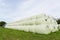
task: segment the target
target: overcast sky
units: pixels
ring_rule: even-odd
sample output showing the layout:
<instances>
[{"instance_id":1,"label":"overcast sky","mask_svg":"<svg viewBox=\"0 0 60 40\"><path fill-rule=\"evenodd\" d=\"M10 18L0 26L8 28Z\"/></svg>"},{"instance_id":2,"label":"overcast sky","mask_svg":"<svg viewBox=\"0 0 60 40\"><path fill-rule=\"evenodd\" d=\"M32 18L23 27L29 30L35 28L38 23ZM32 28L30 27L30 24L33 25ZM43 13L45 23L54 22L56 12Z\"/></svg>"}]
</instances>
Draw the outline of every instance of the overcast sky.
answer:
<instances>
[{"instance_id":1,"label":"overcast sky","mask_svg":"<svg viewBox=\"0 0 60 40\"><path fill-rule=\"evenodd\" d=\"M32 15L39 14L43 13L46 14L50 15L56 18L60 18L60 0L0 0L0 21L12 22L17 20L21 20L20 19L28 17Z\"/></svg>"}]
</instances>

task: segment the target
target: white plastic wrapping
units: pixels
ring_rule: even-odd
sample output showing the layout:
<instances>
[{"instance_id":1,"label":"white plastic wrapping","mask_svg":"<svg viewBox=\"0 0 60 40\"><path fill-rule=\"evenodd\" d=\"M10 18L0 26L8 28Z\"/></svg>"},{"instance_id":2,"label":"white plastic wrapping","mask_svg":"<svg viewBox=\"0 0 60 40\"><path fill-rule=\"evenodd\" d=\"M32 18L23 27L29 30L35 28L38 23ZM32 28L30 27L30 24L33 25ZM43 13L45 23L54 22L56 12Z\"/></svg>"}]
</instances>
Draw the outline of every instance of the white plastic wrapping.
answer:
<instances>
[{"instance_id":1,"label":"white plastic wrapping","mask_svg":"<svg viewBox=\"0 0 60 40\"><path fill-rule=\"evenodd\" d=\"M43 34L49 34L49 33L58 31L58 25L56 21L56 20L51 17L47 16L44 14L40 15L34 16L33 17L29 19L31 20L28 20L26 19L21 22L21 20L18 24L18 22L7 24L5 28L10 28L14 29L21 30L28 32L38 33Z\"/></svg>"}]
</instances>

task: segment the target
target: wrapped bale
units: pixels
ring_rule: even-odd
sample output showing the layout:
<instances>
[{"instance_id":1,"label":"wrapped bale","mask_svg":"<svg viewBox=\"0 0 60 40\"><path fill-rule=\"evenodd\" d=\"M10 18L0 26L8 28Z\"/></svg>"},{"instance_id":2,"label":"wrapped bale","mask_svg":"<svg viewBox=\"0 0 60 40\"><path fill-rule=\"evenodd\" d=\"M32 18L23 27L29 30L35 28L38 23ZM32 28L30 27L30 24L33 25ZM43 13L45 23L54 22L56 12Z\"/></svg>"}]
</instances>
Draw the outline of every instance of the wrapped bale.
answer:
<instances>
[{"instance_id":1,"label":"wrapped bale","mask_svg":"<svg viewBox=\"0 0 60 40\"><path fill-rule=\"evenodd\" d=\"M10 23L6 25L6 27L5 28L12 28L12 29L23 30L27 32L40 33L40 34L48 34L52 32L55 32L58 31L58 25L55 19L53 18L44 14L40 14L41 15L33 16L31 18L28 18L29 20L26 19L22 21L22 22L20 21L20 22L18 21L18 22ZM19 23L18 23L19 22ZM21 23L20 23L21 22Z\"/></svg>"}]
</instances>

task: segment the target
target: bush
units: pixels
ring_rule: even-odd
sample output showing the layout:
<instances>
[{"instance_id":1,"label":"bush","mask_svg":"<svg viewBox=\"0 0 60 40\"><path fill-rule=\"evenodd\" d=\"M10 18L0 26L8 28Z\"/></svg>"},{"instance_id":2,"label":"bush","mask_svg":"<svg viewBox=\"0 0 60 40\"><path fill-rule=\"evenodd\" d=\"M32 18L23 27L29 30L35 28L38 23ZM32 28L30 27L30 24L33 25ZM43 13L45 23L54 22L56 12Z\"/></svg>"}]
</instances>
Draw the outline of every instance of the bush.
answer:
<instances>
[{"instance_id":1,"label":"bush","mask_svg":"<svg viewBox=\"0 0 60 40\"><path fill-rule=\"evenodd\" d=\"M59 20L58 18L57 23L60 24L60 19Z\"/></svg>"},{"instance_id":2,"label":"bush","mask_svg":"<svg viewBox=\"0 0 60 40\"><path fill-rule=\"evenodd\" d=\"M5 27L6 23L7 22L1 21L0 22L0 27Z\"/></svg>"}]
</instances>

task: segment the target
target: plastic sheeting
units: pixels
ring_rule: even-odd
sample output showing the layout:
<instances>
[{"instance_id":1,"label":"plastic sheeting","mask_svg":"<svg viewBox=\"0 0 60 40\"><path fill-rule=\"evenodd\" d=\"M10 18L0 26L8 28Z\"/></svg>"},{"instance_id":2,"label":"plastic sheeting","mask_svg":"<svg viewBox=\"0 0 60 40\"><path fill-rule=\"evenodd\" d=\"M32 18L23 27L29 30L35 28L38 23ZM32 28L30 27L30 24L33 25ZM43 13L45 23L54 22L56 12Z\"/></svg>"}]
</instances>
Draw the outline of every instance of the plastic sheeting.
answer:
<instances>
[{"instance_id":1,"label":"plastic sheeting","mask_svg":"<svg viewBox=\"0 0 60 40\"><path fill-rule=\"evenodd\" d=\"M29 19L31 20L28 20L26 19L21 22L21 20L18 24L18 22L12 23L7 24L5 27L5 28L9 28L13 29L22 30L28 32L38 33L43 34L49 34L49 33L58 31L58 25L55 19L51 17L47 16L44 14L39 14L41 15L33 16L30 18Z\"/></svg>"}]
</instances>

